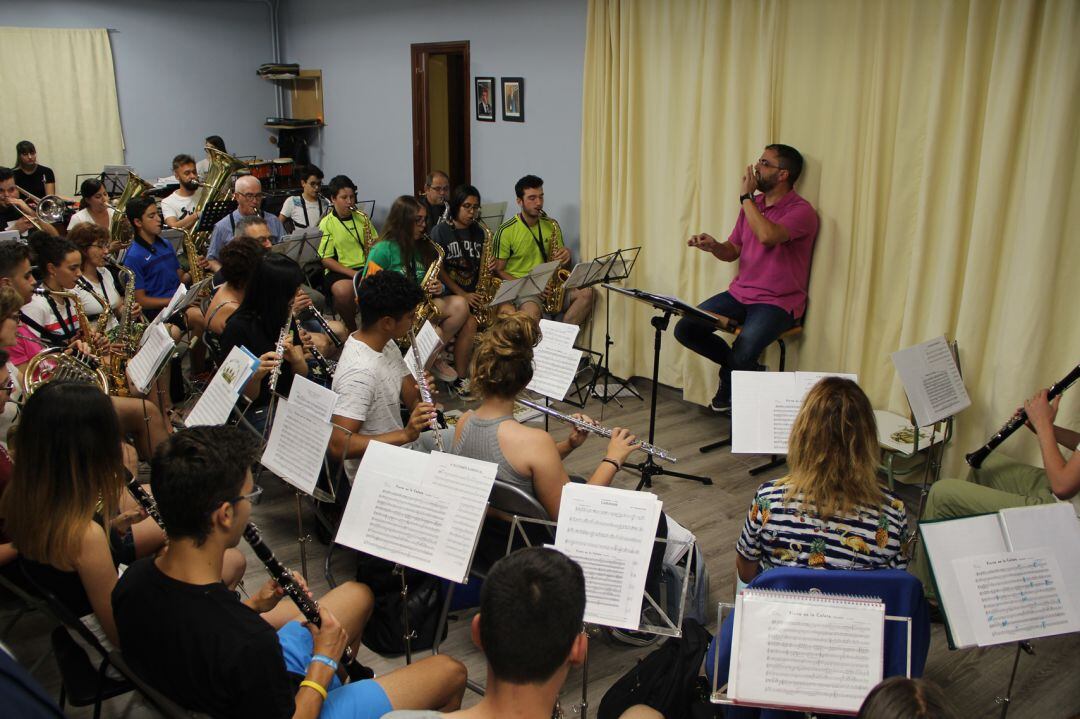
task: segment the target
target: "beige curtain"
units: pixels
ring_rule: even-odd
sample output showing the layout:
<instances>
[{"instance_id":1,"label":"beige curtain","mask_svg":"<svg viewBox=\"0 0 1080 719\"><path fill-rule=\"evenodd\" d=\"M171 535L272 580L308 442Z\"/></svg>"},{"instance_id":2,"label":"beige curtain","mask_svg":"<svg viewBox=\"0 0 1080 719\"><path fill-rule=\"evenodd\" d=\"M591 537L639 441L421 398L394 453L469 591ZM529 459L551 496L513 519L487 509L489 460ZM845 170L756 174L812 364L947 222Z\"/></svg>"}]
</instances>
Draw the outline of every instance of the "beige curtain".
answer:
<instances>
[{"instance_id":1,"label":"beige curtain","mask_svg":"<svg viewBox=\"0 0 1080 719\"><path fill-rule=\"evenodd\" d=\"M52 168L56 175L58 192L69 197L77 190L74 179L77 173L99 173L105 164L123 164L124 150L110 41L105 29L47 29L0 27L0 42L5 59L0 65L0 87L4 88L4 118L0 123L0 165L11 166L15 160L15 144L24 139L32 141L37 148L39 162Z\"/></svg>"},{"instance_id":2,"label":"beige curtain","mask_svg":"<svg viewBox=\"0 0 1080 719\"><path fill-rule=\"evenodd\" d=\"M960 416L945 473L960 474L963 453L981 444L1035 388L1054 382L1080 360L1080 240L1074 234L1080 215L1080 172L1077 119L1080 109L1080 4L1072 0L895 0L681 0L677 2L589 0L584 78L582 160L582 246L584 257L639 243L644 251L629 284L698 302L726 288L736 269L684 245L689 235L703 230L725 239L737 219L739 175L770 141L795 145L808 160L797 190L819 210L821 229L814 258L806 329L788 369L855 371L875 406L907 415L907 402L889 359L891 351L943 334L960 342L962 369L974 404ZM651 371L652 335L647 308L618 297L612 299L613 372L647 376ZM682 387L688 400L704 404L716 389L716 367L679 346L667 333L660 382ZM1058 422L1080 430L1080 387L1066 396ZM1013 438L1004 450L1013 456L1037 462L1036 443ZM594 345L604 328L594 322Z\"/></svg>"}]
</instances>

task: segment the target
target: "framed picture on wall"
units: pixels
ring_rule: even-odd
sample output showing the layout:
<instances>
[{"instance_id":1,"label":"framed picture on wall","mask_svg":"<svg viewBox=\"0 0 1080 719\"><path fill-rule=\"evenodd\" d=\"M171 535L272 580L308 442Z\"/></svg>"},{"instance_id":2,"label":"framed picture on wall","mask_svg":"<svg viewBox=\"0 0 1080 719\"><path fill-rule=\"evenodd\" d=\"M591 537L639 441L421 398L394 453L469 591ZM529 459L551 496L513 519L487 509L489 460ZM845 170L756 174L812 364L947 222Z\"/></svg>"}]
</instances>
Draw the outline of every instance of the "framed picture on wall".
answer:
<instances>
[{"instance_id":1,"label":"framed picture on wall","mask_svg":"<svg viewBox=\"0 0 1080 719\"><path fill-rule=\"evenodd\" d=\"M501 77L501 88L503 115L503 121L520 122L525 122L524 99L524 82L522 77Z\"/></svg>"},{"instance_id":2,"label":"framed picture on wall","mask_svg":"<svg viewBox=\"0 0 1080 719\"><path fill-rule=\"evenodd\" d=\"M495 122L496 116L493 103L494 95L494 77L481 77L477 76L475 79L474 94L476 105L476 121Z\"/></svg>"}]
</instances>

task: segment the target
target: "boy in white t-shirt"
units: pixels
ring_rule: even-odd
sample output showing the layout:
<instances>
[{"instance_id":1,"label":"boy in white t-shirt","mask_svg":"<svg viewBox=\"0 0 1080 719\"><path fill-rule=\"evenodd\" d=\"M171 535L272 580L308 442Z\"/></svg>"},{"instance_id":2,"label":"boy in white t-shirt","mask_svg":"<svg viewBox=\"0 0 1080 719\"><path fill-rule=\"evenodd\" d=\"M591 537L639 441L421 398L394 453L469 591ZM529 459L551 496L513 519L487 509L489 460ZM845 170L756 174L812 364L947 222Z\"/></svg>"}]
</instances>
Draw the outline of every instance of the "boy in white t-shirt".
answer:
<instances>
[{"instance_id":1,"label":"boy in white t-shirt","mask_svg":"<svg viewBox=\"0 0 1080 719\"><path fill-rule=\"evenodd\" d=\"M417 384L407 368L394 338L404 336L411 327L415 309L423 299L422 291L405 276L395 272L378 272L365 278L357 290L361 327L348 338L342 350L332 384L332 390L339 395L332 420L335 426L329 444L330 456L344 463L347 476L352 481L369 442L373 440L429 452L435 444L433 433L422 433L436 416L434 404L421 401ZM399 406L403 402L411 411L407 424L403 423ZM442 430L445 447L452 439L452 430ZM428 385L434 388L434 379L428 374Z\"/></svg>"},{"instance_id":2,"label":"boy in white t-shirt","mask_svg":"<svg viewBox=\"0 0 1080 719\"><path fill-rule=\"evenodd\" d=\"M283 225L297 231L317 227L321 219L330 206L330 202L320 194L324 173L314 164L301 167L299 175L301 179L302 195L288 197L285 201L278 216ZM287 221L293 223L288 226Z\"/></svg>"},{"instance_id":3,"label":"boy in white t-shirt","mask_svg":"<svg viewBox=\"0 0 1080 719\"><path fill-rule=\"evenodd\" d=\"M181 153L173 158L172 167L174 175L180 184L179 188L161 201L160 205L165 223L170 228L185 231L197 224L198 218L195 209L199 187L195 161L190 155Z\"/></svg>"}]
</instances>

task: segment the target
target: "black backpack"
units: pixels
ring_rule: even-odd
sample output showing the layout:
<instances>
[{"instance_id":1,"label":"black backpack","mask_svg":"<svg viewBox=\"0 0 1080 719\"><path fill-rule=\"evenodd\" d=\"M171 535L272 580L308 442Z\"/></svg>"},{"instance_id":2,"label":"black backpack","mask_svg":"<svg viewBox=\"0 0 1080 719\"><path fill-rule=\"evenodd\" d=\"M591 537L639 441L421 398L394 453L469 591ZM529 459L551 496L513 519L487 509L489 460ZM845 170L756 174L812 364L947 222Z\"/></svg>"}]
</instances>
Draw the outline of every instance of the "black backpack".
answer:
<instances>
[{"instance_id":1,"label":"black backpack","mask_svg":"<svg viewBox=\"0 0 1080 719\"><path fill-rule=\"evenodd\" d=\"M357 579L370 587L375 597L373 613L365 627L361 642L371 650L379 655L394 656L405 653L404 633L402 621L401 577L393 573L394 563L360 552ZM437 577L412 569L404 568L408 590L409 628L414 635L410 644L413 652L433 647L439 616L443 601L442 581ZM447 632L444 626L441 639L445 639Z\"/></svg>"},{"instance_id":2,"label":"black backpack","mask_svg":"<svg viewBox=\"0 0 1080 719\"><path fill-rule=\"evenodd\" d=\"M682 627L682 637L671 637L613 684L603 696L597 713L598 719L616 719L631 706L642 704L651 707L670 719L689 717L691 705L697 697L697 680L702 661L713 636L693 618L685 618Z\"/></svg>"}]
</instances>

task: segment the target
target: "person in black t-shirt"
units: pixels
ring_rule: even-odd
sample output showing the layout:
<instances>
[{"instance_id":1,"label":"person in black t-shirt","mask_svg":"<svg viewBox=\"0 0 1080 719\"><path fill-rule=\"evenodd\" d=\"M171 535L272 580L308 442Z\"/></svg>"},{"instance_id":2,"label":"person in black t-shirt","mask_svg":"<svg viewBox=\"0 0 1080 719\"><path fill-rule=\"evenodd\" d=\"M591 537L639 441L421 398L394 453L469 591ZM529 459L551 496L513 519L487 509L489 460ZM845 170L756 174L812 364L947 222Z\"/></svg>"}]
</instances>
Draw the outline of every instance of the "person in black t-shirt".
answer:
<instances>
[{"instance_id":1,"label":"person in black t-shirt","mask_svg":"<svg viewBox=\"0 0 1080 719\"><path fill-rule=\"evenodd\" d=\"M17 186L39 198L55 194L56 179L53 170L46 166L37 163L37 151L33 143L27 140L23 140L16 144L16 166L15 181Z\"/></svg>"},{"instance_id":2,"label":"person in black t-shirt","mask_svg":"<svg viewBox=\"0 0 1080 719\"><path fill-rule=\"evenodd\" d=\"M23 235L36 227L50 235L56 236L60 233L54 226L39 219L36 224L27 218L32 217L36 218L36 212L20 197L15 178L16 171L6 167L0 167L0 230L14 230Z\"/></svg>"},{"instance_id":3,"label":"person in black t-shirt","mask_svg":"<svg viewBox=\"0 0 1080 719\"><path fill-rule=\"evenodd\" d=\"M352 581L341 584L320 600L320 626L300 622L301 614L272 579L244 603L219 582L220 564L225 548L237 546L252 513L252 499L258 496L249 467L258 458L258 440L249 432L233 426L187 428L173 435L155 456L151 466L151 486L170 538L169 551L158 558L135 562L123 576L111 597L125 659L147 682L184 707L218 717L353 717L373 719L398 708L454 710L460 703L466 676L464 666L446 656L430 657L376 679L341 685L334 673L347 645L356 650L374 600L368 587Z\"/></svg>"}]
</instances>

